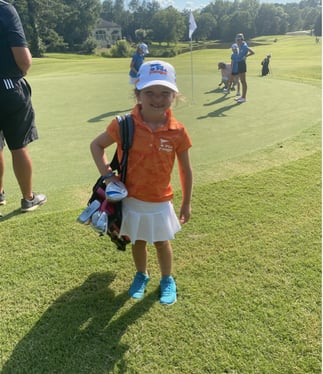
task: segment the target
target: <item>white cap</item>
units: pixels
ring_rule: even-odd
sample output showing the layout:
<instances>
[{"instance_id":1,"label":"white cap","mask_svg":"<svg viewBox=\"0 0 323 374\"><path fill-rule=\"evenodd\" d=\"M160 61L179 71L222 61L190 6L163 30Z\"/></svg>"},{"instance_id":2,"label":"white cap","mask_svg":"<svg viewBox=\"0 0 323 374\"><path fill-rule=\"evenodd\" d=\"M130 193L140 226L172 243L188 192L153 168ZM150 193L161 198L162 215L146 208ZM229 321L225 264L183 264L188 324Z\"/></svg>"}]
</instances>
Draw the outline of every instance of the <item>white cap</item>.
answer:
<instances>
[{"instance_id":1,"label":"white cap","mask_svg":"<svg viewBox=\"0 0 323 374\"><path fill-rule=\"evenodd\" d=\"M235 43L233 44L232 44L231 48L234 49L238 49L238 45Z\"/></svg>"},{"instance_id":2,"label":"white cap","mask_svg":"<svg viewBox=\"0 0 323 374\"><path fill-rule=\"evenodd\" d=\"M179 91L176 84L176 73L174 67L170 64L166 62L158 60L153 60L155 61L150 61L143 64L141 66L138 73L137 79L135 83L137 89L140 90L155 85L161 85L169 88L176 92L180 92Z\"/></svg>"},{"instance_id":3,"label":"white cap","mask_svg":"<svg viewBox=\"0 0 323 374\"><path fill-rule=\"evenodd\" d=\"M138 48L142 49L142 50L144 54L148 54L149 53L148 46L144 43L140 43L138 46Z\"/></svg>"}]
</instances>

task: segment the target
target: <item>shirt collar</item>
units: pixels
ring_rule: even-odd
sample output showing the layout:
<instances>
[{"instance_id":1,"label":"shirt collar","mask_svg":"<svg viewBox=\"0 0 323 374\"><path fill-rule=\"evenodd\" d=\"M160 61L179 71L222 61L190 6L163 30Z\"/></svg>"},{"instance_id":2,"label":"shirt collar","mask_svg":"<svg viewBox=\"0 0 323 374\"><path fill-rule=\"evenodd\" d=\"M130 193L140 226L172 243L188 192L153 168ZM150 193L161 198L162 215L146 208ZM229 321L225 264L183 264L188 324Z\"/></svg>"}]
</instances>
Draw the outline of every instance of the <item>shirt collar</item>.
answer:
<instances>
[{"instance_id":1,"label":"shirt collar","mask_svg":"<svg viewBox=\"0 0 323 374\"><path fill-rule=\"evenodd\" d=\"M175 118L171 109L169 108L166 112L167 117L167 121L163 129L174 130L175 130L178 128L178 124L176 119ZM136 121L139 123L143 123L143 122L140 111L141 107L141 105L140 104L136 104L131 113L135 121Z\"/></svg>"}]
</instances>

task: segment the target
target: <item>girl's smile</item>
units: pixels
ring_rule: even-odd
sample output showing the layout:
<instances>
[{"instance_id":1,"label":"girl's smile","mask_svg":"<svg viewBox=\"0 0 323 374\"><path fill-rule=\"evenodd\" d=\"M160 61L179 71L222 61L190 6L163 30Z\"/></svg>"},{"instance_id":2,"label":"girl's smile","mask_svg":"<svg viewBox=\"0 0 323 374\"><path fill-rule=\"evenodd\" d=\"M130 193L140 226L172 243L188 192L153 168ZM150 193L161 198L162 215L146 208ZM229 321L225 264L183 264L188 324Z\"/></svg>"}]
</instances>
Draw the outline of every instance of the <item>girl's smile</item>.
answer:
<instances>
[{"instance_id":1,"label":"girl's smile","mask_svg":"<svg viewBox=\"0 0 323 374\"><path fill-rule=\"evenodd\" d=\"M172 90L164 86L158 85L154 85L139 91L138 95L138 99L141 104L141 113L143 118L146 123L162 121L163 124L165 120L165 113L170 107L174 100L176 93Z\"/></svg>"}]
</instances>

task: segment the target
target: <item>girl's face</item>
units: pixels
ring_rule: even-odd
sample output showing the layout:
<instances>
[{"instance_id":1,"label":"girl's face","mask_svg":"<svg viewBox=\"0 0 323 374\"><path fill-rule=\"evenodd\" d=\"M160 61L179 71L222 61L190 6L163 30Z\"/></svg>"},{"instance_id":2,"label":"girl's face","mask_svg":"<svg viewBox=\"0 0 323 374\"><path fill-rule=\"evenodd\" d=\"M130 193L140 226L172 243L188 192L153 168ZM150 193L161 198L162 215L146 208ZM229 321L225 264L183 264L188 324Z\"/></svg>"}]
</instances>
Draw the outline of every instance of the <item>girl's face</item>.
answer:
<instances>
[{"instance_id":1,"label":"girl's face","mask_svg":"<svg viewBox=\"0 0 323 374\"><path fill-rule=\"evenodd\" d=\"M142 89L137 95L138 100L141 104L142 110L145 114L153 116L162 115L168 110L176 97L176 93L171 89L161 85L155 85L147 88Z\"/></svg>"}]
</instances>

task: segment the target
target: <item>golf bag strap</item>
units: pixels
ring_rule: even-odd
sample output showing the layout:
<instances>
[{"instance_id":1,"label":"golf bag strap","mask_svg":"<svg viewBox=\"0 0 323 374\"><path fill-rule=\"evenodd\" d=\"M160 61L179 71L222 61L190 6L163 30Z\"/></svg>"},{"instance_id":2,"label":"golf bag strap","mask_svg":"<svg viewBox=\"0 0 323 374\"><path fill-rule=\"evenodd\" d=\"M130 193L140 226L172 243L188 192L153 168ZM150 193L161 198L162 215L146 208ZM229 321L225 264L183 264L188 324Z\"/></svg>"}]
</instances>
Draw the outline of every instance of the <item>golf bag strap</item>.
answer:
<instances>
[{"instance_id":1,"label":"golf bag strap","mask_svg":"<svg viewBox=\"0 0 323 374\"><path fill-rule=\"evenodd\" d=\"M119 124L119 128L121 141L121 147L123 152L121 162L118 161L117 150L115 153L112 161L110 165L113 170L117 170L120 175L120 178L123 183L125 183L127 170L128 156L128 152L132 145L134 129L134 125L133 120L131 114L127 114L124 116L117 116L116 118Z\"/></svg>"}]
</instances>

